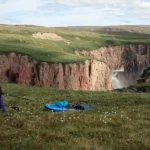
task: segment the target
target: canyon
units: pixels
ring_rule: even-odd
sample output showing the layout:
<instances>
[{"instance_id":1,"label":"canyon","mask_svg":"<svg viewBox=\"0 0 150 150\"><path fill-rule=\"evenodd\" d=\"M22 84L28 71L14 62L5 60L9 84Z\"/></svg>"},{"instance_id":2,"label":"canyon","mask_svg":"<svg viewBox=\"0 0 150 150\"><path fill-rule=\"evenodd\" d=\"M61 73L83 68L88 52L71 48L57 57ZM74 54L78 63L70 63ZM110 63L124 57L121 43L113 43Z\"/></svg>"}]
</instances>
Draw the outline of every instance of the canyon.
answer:
<instances>
[{"instance_id":1,"label":"canyon","mask_svg":"<svg viewBox=\"0 0 150 150\"><path fill-rule=\"evenodd\" d=\"M126 87L130 85L135 84L137 80L145 69L150 66L150 45L139 44L138 45L134 45L114 46L104 47L91 51L82 50L80 51L75 51L75 54L85 56L92 59L84 62L67 64L50 64L46 62L41 62L33 59L28 56L13 53L5 54L0 55L0 80L4 82L15 83L34 86L53 88L63 89L80 90L103 91L112 90L118 87L114 87L113 75L112 71L122 69L123 71L115 73L115 77L121 86L122 87Z\"/></svg>"},{"instance_id":2,"label":"canyon","mask_svg":"<svg viewBox=\"0 0 150 150\"><path fill-rule=\"evenodd\" d=\"M69 64L49 64L45 62L39 62L35 60L33 60L29 57L27 56L23 56L20 54L11 53L7 55L1 55L0 58L0 80L5 82L14 83L18 83L20 84L36 86L54 88L62 89L83 90L110 90L112 89L111 80L111 71L109 67L104 63L99 61L93 60L90 61L88 60L83 63L81 63L75 64L77 63Z\"/></svg>"},{"instance_id":3,"label":"canyon","mask_svg":"<svg viewBox=\"0 0 150 150\"><path fill-rule=\"evenodd\" d=\"M121 85L121 87L127 87L129 86L137 83L137 80L143 72L144 70L150 66L150 45L138 44L134 45L129 45L117 46L111 47L113 46L107 47L103 47L96 50L90 51L76 51L76 54L81 55L82 55L99 60L105 62L109 67L112 71L122 69L120 70L125 70L117 73L116 77L119 81Z\"/></svg>"}]
</instances>

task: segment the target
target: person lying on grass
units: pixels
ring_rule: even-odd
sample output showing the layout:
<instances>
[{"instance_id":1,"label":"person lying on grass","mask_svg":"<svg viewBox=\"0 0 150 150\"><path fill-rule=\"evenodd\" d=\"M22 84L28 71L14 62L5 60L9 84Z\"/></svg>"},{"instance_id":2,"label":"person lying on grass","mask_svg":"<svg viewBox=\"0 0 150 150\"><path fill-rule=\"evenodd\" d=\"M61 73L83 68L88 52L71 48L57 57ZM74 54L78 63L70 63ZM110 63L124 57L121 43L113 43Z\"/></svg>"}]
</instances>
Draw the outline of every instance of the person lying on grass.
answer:
<instances>
[{"instance_id":1,"label":"person lying on grass","mask_svg":"<svg viewBox=\"0 0 150 150\"><path fill-rule=\"evenodd\" d=\"M1 108L2 112L6 112L6 109L4 103L4 98L3 93L4 95L2 88L0 86L0 110Z\"/></svg>"}]
</instances>

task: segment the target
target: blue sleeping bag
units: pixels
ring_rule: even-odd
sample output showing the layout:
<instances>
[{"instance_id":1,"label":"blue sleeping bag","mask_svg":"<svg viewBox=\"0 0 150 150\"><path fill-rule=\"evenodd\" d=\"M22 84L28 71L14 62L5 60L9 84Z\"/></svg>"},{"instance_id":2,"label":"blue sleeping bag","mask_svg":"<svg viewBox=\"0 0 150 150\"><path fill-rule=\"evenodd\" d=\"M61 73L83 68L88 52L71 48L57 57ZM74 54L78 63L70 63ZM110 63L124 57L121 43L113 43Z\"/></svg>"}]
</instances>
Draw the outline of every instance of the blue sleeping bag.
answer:
<instances>
[{"instance_id":1,"label":"blue sleeping bag","mask_svg":"<svg viewBox=\"0 0 150 150\"><path fill-rule=\"evenodd\" d=\"M69 105L68 101L64 100L66 101L59 101L55 103L58 107L67 107Z\"/></svg>"},{"instance_id":2,"label":"blue sleeping bag","mask_svg":"<svg viewBox=\"0 0 150 150\"><path fill-rule=\"evenodd\" d=\"M44 107L49 110L57 112L63 112L71 110L88 110L91 108L88 106L75 105L71 105L67 102L69 101L59 101L54 104L45 104Z\"/></svg>"},{"instance_id":3,"label":"blue sleeping bag","mask_svg":"<svg viewBox=\"0 0 150 150\"><path fill-rule=\"evenodd\" d=\"M45 104L44 107L49 110L57 112L64 112L68 110L64 107L60 107L55 104Z\"/></svg>"}]
</instances>

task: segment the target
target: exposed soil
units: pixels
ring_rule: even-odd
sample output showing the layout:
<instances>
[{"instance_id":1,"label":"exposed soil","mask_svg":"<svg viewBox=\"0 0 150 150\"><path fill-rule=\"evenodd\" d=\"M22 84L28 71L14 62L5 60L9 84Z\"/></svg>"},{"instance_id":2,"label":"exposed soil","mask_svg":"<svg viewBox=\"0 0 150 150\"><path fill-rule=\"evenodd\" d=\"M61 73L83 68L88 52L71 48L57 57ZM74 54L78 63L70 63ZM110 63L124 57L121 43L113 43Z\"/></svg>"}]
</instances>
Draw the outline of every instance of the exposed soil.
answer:
<instances>
[{"instance_id":1,"label":"exposed soil","mask_svg":"<svg viewBox=\"0 0 150 150\"><path fill-rule=\"evenodd\" d=\"M64 40L62 37L54 33L45 33L37 32L39 33L32 34L32 37L41 39L52 40L61 41L59 40Z\"/></svg>"}]
</instances>

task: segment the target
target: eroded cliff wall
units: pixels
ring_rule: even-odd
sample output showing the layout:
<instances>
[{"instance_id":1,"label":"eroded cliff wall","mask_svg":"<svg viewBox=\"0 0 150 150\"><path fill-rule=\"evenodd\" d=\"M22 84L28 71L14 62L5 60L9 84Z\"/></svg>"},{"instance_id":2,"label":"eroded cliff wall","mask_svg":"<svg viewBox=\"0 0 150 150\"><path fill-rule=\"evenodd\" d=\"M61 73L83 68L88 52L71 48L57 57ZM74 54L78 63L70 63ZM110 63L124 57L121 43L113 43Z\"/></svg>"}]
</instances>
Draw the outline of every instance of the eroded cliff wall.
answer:
<instances>
[{"instance_id":1,"label":"eroded cliff wall","mask_svg":"<svg viewBox=\"0 0 150 150\"><path fill-rule=\"evenodd\" d=\"M23 56L20 54L11 53L7 55L0 55L0 80L5 82L16 83L27 85L38 86L54 88L63 89L84 90L109 90L113 89L112 84L111 73L111 69L104 63L103 62L94 60L90 61L85 61L84 63L72 64L49 64L45 62L40 62L33 60L27 56Z\"/></svg>"},{"instance_id":2,"label":"eroded cliff wall","mask_svg":"<svg viewBox=\"0 0 150 150\"><path fill-rule=\"evenodd\" d=\"M112 70L124 68L124 72L118 74L118 78L120 81L123 87L125 87L136 83L136 81L142 73L144 69L148 67L150 64L150 46L148 45L138 44L140 45L131 45L119 46L109 47L105 47L95 50L89 52L87 51L76 51L76 54L81 55L87 56L92 58L101 60L105 62L110 68Z\"/></svg>"},{"instance_id":3,"label":"eroded cliff wall","mask_svg":"<svg viewBox=\"0 0 150 150\"><path fill-rule=\"evenodd\" d=\"M98 60L88 60L83 63L61 64L49 64L45 62L39 62L31 59L30 57L19 54L11 53L7 55L0 55L0 80L5 82L16 83L35 86L39 86L53 88L63 89L84 90L100 90L104 91L113 89L112 76L112 70L124 68L124 72L118 73L117 77L123 87L125 87L136 83L136 81L140 76L144 70L150 65L150 46L140 44L142 45L132 45L109 47L105 47L95 50L89 52L87 51L76 51L76 54L81 55L87 56Z\"/></svg>"}]
</instances>

